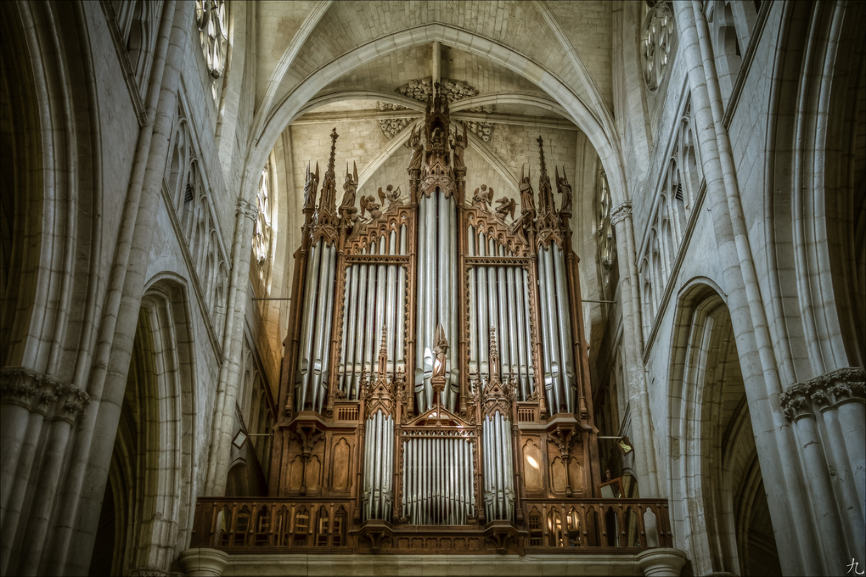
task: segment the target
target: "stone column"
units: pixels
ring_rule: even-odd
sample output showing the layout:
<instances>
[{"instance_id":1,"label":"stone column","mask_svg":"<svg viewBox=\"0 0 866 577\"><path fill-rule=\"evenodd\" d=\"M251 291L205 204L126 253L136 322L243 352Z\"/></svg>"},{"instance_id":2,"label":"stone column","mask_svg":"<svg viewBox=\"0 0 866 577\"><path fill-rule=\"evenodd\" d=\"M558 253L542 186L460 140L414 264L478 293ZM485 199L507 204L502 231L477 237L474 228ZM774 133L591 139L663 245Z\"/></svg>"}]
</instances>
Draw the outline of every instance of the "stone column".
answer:
<instances>
[{"instance_id":1,"label":"stone column","mask_svg":"<svg viewBox=\"0 0 866 577\"><path fill-rule=\"evenodd\" d=\"M72 440L71 454L67 455L68 471L58 489L57 505L53 513L54 530L46 550L51 552L41 558L39 572L47 574L86 574L90 563L127 379L145 278L148 254L152 241L157 208L161 198L161 189L173 119L176 110L179 79L195 9L190 3L169 1L164 5L157 49L148 91L148 119L140 133L109 281L87 388L88 393L94 401L82 415L81 423Z\"/></svg>"},{"instance_id":2,"label":"stone column","mask_svg":"<svg viewBox=\"0 0 866 577\"><path fill-rule=\"evenodd\" d=\"M731 153L730 143L724 123L721 101L705 19L699 4L691 2L674 2L681 53L687 69L691 106L706 185L706 204L711 215L731 318L763 477L781 565L784 573L820 574L824 572L812 551L819 540L811 517L799 458L790 428L778 406L777 399L782 390L764 306L758 283Z\"/></svg>"},{"instance_id":3,"label":"stone column","mask_svg":"<svg viewBox=\"0 0 866 577\"><path fill-rule=\"evenodd\" d=\"M87 394L75 387L23 368L3 367L0 371L0 412L2 412L3 484L4 507L0 511L0 527L3 537L0 541L0 573L36 574L49 526L49 518L54 502L53 496L62 471L63 458L70 433L80 413L89 400ZM7 447L13 452L11 458L4 457ZM39 495L34 499L28 499L28 494Z\"/></svg>"},{"instance_id":4,"label":"stone column","mask_svg":"<svg viewBox=\"0 0 866 577\"><path fill-rule=\"evenodd\" d=\"M793 425L803 463L813 505L813 512L820 534L825 570L838 571L842 560L866 558L866 531L864 527L864 504L863 495L866 468L866 371L860 367L839 369L793 386L781 395L781 403L786 416Z\"/></svg>"},{"instance_id":5,"label":"stone column","mask_svg":"<svg viewBox=\"0 0 866 577\"><path fill-rule=\"evenodd\" d=\"M185 575L192 577L218 577L222 575L228 563L229 557L227 553L219 550L207 548L191 548L182 553L179 558L179 563Z\"/></svg>"},{"instance_id":6,"label":"stone column","mask_svg":"<svg viewBox=\"0 0 866 577\"><path fill-rule=\"evenodd\" d=\"M632 437L635 447L635 461L638 486L641 496L657 496L659 492L656 458L650 419L649 399L646 386L646 376L642 358L643 344L641 329L639 294L639 283L636 264L631 202L627 202L617 206L611 213L610 218L618 240L616 246L619 269L619 284L621 288L626 360L625 375L631 410L635 416L636 428Z\"/></svg>"},{"instance_id":7,"label":"stone column","mask_svg":"<svg viewBox=\"0 0 866 577\"><path fill-rule=\"evenodd\" d=\"M235 231L232 247L232 263L227 316L223 340L223 362L220 368L212 430L205 495L220 496L224 495L229 462L237 396L240 385L240 361L242 352L244 319L248 294L250 262L252 244L253 224L257 217L257 205L240 197L237 204Z\"/></svg>"},{"instance_id":8,"label":"stone column","mask_svg":"<svg viewBox=\"0 0 866 577\"><path fill-rule=\"evenodd\" d=\"M638 553L635 557L641 570L646 577L678 577L687 559L685 553L678 549L670 548L652 548Z\"/></svg>"}]
</instances>

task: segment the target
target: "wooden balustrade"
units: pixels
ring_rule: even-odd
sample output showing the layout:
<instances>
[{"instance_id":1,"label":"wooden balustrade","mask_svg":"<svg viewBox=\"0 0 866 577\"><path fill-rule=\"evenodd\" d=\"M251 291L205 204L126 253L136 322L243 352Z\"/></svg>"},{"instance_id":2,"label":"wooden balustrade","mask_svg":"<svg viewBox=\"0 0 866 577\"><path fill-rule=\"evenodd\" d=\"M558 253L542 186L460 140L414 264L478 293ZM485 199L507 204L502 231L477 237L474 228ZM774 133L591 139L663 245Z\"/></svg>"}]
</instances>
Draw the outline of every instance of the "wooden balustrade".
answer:
<instances>
[{"instance_id":1,"label":"wooden balustrade","mask_svg":"<svg viewBox=\"0 0 866 577\"><path fill-rule=\"evenodd\" d=\"M234 499L228 498L199 498L196 507L196 517L191 546L216 548L231 551L257 551L270 548L297 551L320 550L352 552L348 542L348 527L354 511L354 499L331 499L327 500L300 498L287 499L267 498Z\"/></svg>"},{"instance_id":2,"label":"wooden balustrade","mask_svg":"<svg viewBox=\"0 0 866 577\"><path fill-rule=\"evenodd\" d=\"M353 521L355 501L351 499L292 498L199 498L191 547L210 547L236 553L290 553L318 551L336 553L366 552L370 550L368 544L357 536L362 526ZM576 499L559 500L529 499L520 501L524 522L521 526L515 525L508 548L509 552L577 553L586 552L631 553L654 547L671 547L672 543L667 501L656 499ZM461 542L478 542L474 547L451 551L439 538L421 539L427 528L402 524L388 525L392 541L385 540L379 552L407 552L402 542L412 536L419 543L417 553L481 553L502 550L502 545L481 546L490 533L487 526L469 525L452 528L435 528L453 542L455 529Z\"/></svg>"},{"instance_id":3,"label":"wooden balustrade","mask_svg":"<svg viewBox=\"0 0 866 577\"><path fill-rule=\"evenodd\" d=\"M571 499L558 501L526 499L521 502L528 532L526 544L527 549L549 552L590 548L595 549L602 548L640 550L655 547L671 547L672 543L667 501L651 499Z\"/></svg>"}]
</instances>

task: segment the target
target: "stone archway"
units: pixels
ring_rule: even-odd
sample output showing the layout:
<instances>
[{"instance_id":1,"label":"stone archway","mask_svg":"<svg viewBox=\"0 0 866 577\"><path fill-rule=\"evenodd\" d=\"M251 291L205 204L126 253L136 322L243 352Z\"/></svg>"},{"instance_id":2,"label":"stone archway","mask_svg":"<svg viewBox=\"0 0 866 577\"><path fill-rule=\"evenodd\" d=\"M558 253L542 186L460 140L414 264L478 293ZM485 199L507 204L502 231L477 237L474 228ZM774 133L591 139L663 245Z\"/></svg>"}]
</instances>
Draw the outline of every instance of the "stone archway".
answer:
<instances>
[{"instance_id":1,"label":"stone archway","mask_svg":"<svg viewBox=\"0 0 866 577\"><path fill-rule=\"evenodd\" d=\"M746 574L758 567L763 575L781 574L757 457L754 435L729 310L716 289L700 282L689 287L681 298L675 319L669 395L671 507L675 534L680 541L677 545L690 553L695 575L721 572Z\"/></svg>"},{"instance_id":2,"label":"stone archway","mask_svg":"<svg viewBox=\"0 0 866 577\"><path fill-rule=\"evenodd\" d=\"M192 361L192 346L183 289L174 281L162 280L154 285L143 298L114 447L100 522L100 531L91 560L91 575L109 567L112 574L168 574L177 555L186 545L191 527L193 510L194 373Z\"/></svg>"}]
</instances>

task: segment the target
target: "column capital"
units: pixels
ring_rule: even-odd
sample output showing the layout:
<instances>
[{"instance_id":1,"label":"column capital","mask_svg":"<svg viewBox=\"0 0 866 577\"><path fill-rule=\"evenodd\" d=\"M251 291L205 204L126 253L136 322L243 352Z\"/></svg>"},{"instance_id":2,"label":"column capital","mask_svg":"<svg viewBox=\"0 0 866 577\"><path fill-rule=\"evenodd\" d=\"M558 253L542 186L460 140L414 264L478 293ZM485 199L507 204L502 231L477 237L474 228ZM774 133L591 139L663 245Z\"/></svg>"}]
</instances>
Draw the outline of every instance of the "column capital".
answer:
<instances>
[{"instance_id":1,"label":"column capital","mask_svg":"<svg viewBox=\"0 0 866 577\"><path fill-rule=\"evenodd\" d=\"M829 409L849 401L866 401L866 371L860 367L846 367L831 371L808 380L794 385L780 395L781 406L788 420L793 421L804 416L813 415L817 412Z\"/></svg>"},{"instance_id":2,"label":"column capital","mask_svg":"<svg viewBox=\"0 0 866 577\"><path fill-rule=\"evenodd\" d=\"M222 551L216 549L206 548L190 548L182 553L179 557L179 562L185 574L190 577L218 577L222 575L228 563L229 555Z\"/></svg>"},{"instance_id":3,"label":"column capital","mask_svg":"<svg viewBox=\"0 0 866 577\"><path fill-rule=\"evenodd\" d=\"M254 222L258 215L258 209L257 205L242 198L239 198L237 204L237 209L236 211L237 215L246 217L252 222Z\"/></svg>"},{"instance_id":4,"label":"column capital","mask_svg":"<svg viewBox=\"0 0 866 577\"><path fill-rule=\"evenodd\" d=\"M48 375L41 374L25 367L2 367L0 371L0 403L7 404L16 404L30 411L45 415L53 410L54 416L73 422L89 401L89 395L72 384L63 383Z\"/></svg>"},{"instance_id":5,"label":"column capital","mask_svg":"<svg viewBox=\"0 0 866 577\"><path fill-rule=\"evenodd\" d=\"M671 548L652 548L636 554L635 558L643 573L647 577L678 577L682 568L687 560L686 554L682 550Z\"/></svg>"},{"instance_id":6,"label":"column capital","mask_svg":"<svg viewBox=\"0 0 866 577\"><path fill-rule=\"evenodd\" d=\"M631 218L632 214L632 204L629 200L616 206L610 213L610 221L615 226L625 219L627 218Z\"/></svg>"}]
</instances>

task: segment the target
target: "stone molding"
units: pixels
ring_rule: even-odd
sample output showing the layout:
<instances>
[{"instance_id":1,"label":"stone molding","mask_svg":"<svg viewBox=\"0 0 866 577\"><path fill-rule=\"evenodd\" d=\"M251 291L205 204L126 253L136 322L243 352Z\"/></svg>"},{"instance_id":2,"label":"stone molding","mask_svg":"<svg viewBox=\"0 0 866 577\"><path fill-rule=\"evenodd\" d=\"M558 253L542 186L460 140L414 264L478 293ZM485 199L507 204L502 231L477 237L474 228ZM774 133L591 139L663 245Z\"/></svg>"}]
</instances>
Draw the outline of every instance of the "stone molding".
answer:
<instances>
[{"instance_id":1,"label":"stone molding","mask_svg":"<svg viewBox=\"0 0 866 577\"><path fill-rule=\"evenodd\" d=\"M794 385L780 395L781 406L788 420L793 421L801 417L814 414L837 406L845 402L858 400L862 402L866 399L866 371L860 367L845 367Z\"/></svg>"},{"instance_id":2,"label":"stone molding","mask_svg":"<svg viewBox=\"0 0 866 577\"><path fill-rule=\"evenodd\" d=\"M179 563L183 570L185 575L192 577L217 577L222 575L228 563L229 555L223 551L207 548L191 548L182 553L179 558Z\"/></svg>"},{"instance_id":3,"label":"stone molding","mask_svg":"<svg viewBox=\"0 0 866 577\"><path fill-rule=\"evenodd\" d=\"M23 367L2 367L0 371L0 403L18 405L32 412L36 412L45 415L51 412L57 417L73 422L82 411L89 401L87 393L70 384L62 383L51 377Z\"/></svg>"},{"instance_id":4,"label":"stone molding","mask_svg":"<svg viewBox=\"0 0 866 577\"><path fill-rule=\"evenodd\" d=\"M684 552L678 549L668 548L652 548L636 554L636 559L644 575L648 577L656 577L669 576L674 577L679 576L682 568L686 562L687 558Z\"/></svg>"}]
</instances>

